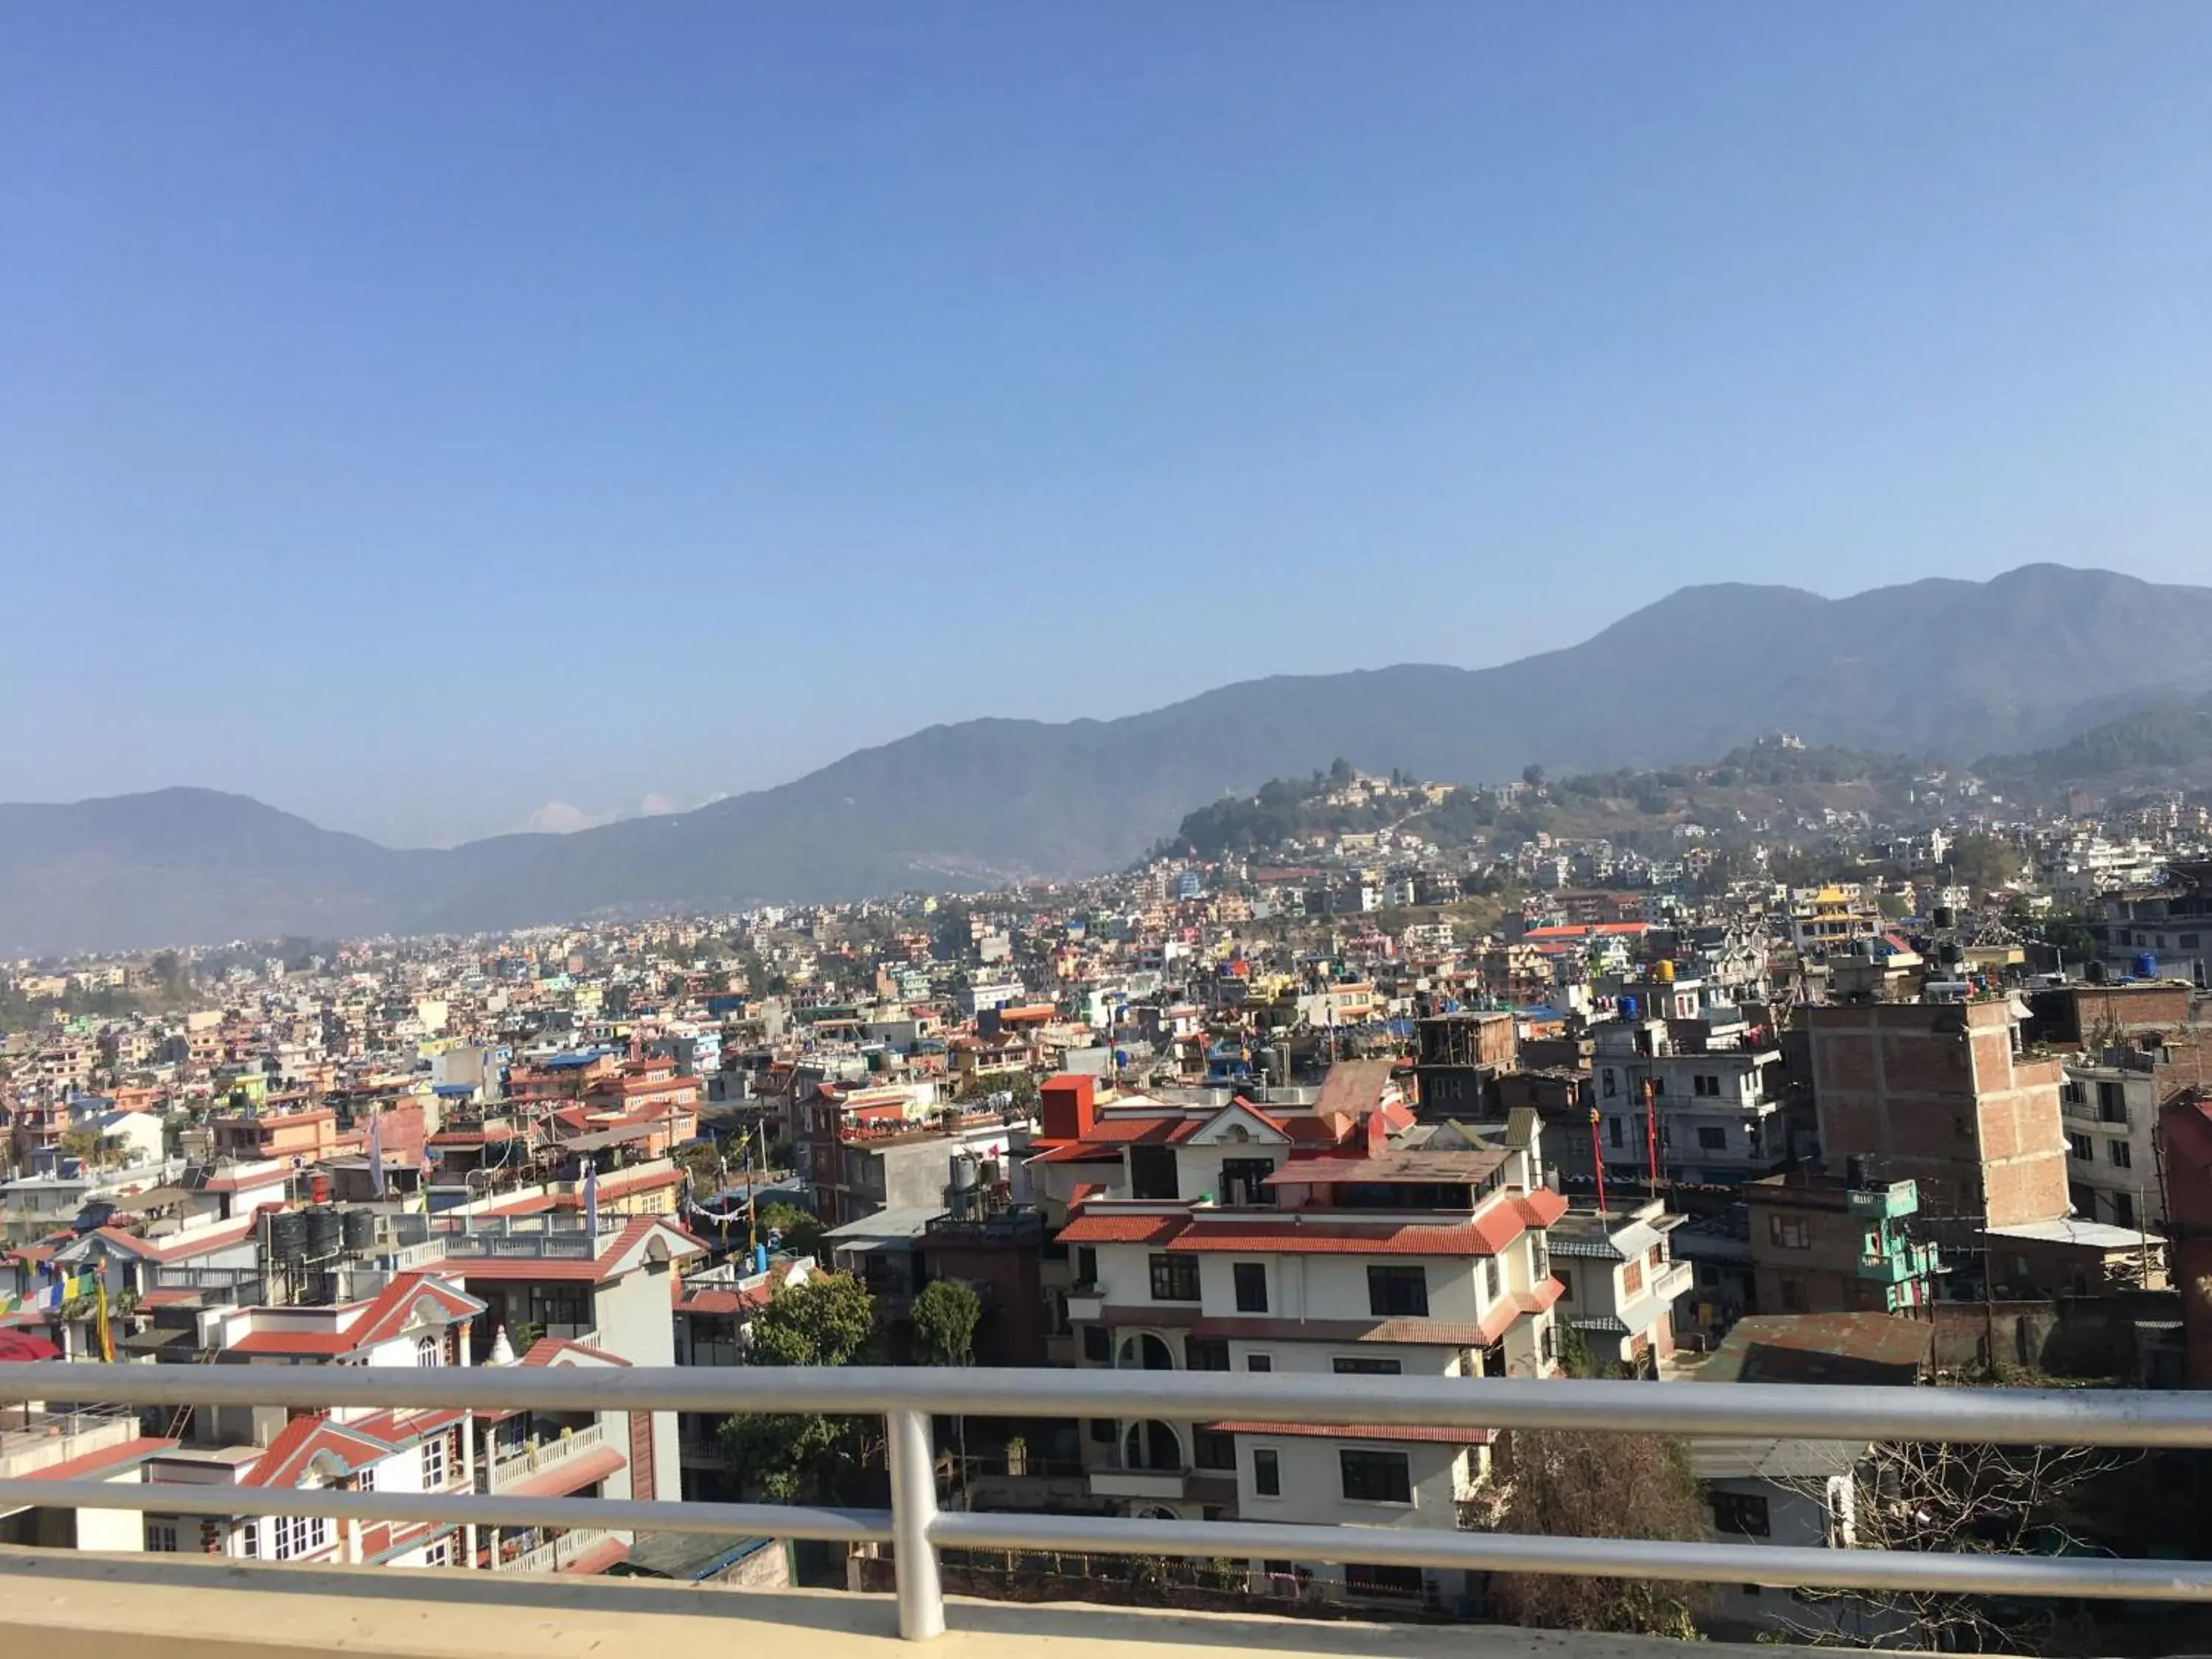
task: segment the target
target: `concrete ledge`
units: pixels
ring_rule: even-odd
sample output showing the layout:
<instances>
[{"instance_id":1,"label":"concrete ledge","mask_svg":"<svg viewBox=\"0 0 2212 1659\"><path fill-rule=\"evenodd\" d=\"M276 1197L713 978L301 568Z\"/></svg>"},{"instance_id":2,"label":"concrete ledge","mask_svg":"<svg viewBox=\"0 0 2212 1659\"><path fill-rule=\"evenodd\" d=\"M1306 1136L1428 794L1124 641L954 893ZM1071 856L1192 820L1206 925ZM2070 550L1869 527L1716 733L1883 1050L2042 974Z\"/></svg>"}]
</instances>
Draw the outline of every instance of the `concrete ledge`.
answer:
<instances>
[{"instance_id":1,"label":"concrete ledge","mask_svg":"<svg viewBox=\"0 0 2212 1659\"><path fill-rule=\"evenodd\" d=\"M119 1555L0 1547L0 1652L11 1659L305 1659L337 1651L430 1659L609 1659L635 1654L786 1653L802 1642L810 1658L1030 1659L1045 1650L1060 1659L1163 1659L1166 1649L1376 1659L1680 1659L1680 1644L1653 1638L1533 1632L1503 1626L1399 1626L1115 1609L1070 1603L1030 1605L950 1600L947 1636L928 1645L898 1641L890 1598L830 1592L757 1592L631 1580L549 1581L459 1571L242 1565L198 1556Z\"/></svg>"}]
</instances>

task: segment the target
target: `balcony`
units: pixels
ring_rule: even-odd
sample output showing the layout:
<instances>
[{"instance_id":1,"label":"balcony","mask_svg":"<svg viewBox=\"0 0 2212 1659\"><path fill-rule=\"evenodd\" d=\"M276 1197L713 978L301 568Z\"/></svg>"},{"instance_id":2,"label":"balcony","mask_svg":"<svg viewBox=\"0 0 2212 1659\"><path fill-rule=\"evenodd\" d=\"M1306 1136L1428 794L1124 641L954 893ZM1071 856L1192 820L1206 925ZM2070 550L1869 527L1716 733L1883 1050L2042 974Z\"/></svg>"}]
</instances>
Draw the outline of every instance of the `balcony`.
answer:
<instances>
[{"instance_id":1,"label":"balcony","mask_svg":"<svg viewBox=\"0 0 2212 1659\"><path fill-rule=\"evenodd\" d=\"M1850 1191L1847 1195L1847 1212L1855 1218L1871 1220L1893 1219L1917 1213L1920 1205L1916 1182L1910 1180L1893 1181L1886 1188Z\"/></svg>"},{"instance_id":2,"label":"balcony","mask_svg":"<svg viewBox=\"0 0 2212 1659\"><path fill-rule=\"evenodd\" d=\"M1862 1255L1858 1262L1857 1278L1888 1285L1930 1275L1936 1272L1938 1251L1933 1243L1903 1243L1884 1255Z\"/></svg>"},{"instance_id":3,"label":"balcony","mask_svg":"<svg viewBox=\"0 0 2212 1659\"><path fill-rule=\"evenodd\" d=\"M1098 1322L1104 1317L1105 1298L1103 1291L1095 1285L1080 1284L1070 1286L1067 1294L1067 1319L1078 1322Z\"/></svg>"},{"instance_id":4,"label":"balcony","mask_svg":"<svg viewBox=\"0 0 2212 1659\"><path fill-rule=\"evenodd\" d=\"M504 1549L493 1564L495 1572L554 1574L583 1559L616 1536L605 1529L581 1527L567 1529L535 1547L507 1553Z\"/></svg>"},{"instance_id":5,"label":"balcony","mask_svg":"<svg viewBox=\"0 0 2212 1659\"><path fill-rule=\"evenodd\" d=\"M349 1522L688 1533L893 1545L897 1632L916 1641L946 1633L940 1550L1302 1560L1435 1570L1598 1575L1682 1582L2212 1603L2212 1561L1788 1547L1746 1540L1696 1543L1384 1527L939 1510L930 1425L934 1416L1126 1419L1199 1423L1229 1418L1326 1426L1348 1413L1343 1379L1316 1375L915 1368L423 1368L83 1365L0 1364L0 1403L95 1398L131 1407L441 1408L575 1413L614 1411L873 1414L884 1419L892 1504L888 1510L544 1496L507 1481L483 1494L268 1487L254 1492L257 1510ZM889 1611L860 1597L719 1597L709 1625L684 1622L702 1603L625 1596L624 1586L580 1585L527 1606L484 1585L525 1573L441 1575L270 1566L232 1559L1 1553L0 1647L13 1658L122 1659L191 1631L204 1647L240 1631L264 1653L273 1632L288 1651L421 1652L421 1632L434 1630L436 1651L542 1659L549 1627L567 1648L727 1647L733 1639L863 1650L889 1635ZM1513 1379L1364 1378L1352 1412L1366 1425L1460 1430L1561 1427L1668 1435L2212 1449L2212 1395L2123 1390L1970 1390ZM0 1507L80 1508L191 1516L235 1514L234 1486L73 1479L0 1479ZM996 1655L1047 1633L1131 1643L1146 1627L1097 1608L1042 1610L957 1603L951 1613L963 1656ZM1251 1639L1224 1623L1224 1648L1298 1645L1312 1652L1425 1653L1423 1632L1365 1633L1337 1625ZM1527 1644L1459 1627L1434 1651L1524 1653ZM1205 1622L1152 1624L1150 1642L1212 1646ZM649 1608L655 1624L597 1625Z\"/></svg>"},{"instance_id":6,"label":"balcony","mask_svg":"<svg viewBox=\"0 0 2212 1659\"><path fill-rule=\"evenodd\" d=\"M567 1432L540 1445L494 1461L483 1471L483 1492L498 1494L540 1474L552 1472L581 1457L607 1449L603 1426L595 1423L586 1428Z\"/></svg>"}]
</instances>

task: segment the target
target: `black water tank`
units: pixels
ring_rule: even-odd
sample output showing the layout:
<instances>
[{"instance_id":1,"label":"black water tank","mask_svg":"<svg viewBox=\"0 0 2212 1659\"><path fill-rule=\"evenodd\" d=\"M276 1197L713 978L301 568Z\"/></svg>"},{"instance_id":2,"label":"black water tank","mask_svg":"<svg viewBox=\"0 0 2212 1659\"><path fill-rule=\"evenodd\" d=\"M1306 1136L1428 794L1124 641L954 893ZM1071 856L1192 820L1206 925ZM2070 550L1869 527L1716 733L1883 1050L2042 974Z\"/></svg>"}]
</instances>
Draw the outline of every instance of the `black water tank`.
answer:
<instances>
[{"instance_id":1,"label":"black water tank","mask_svg":"<svg viewBox=\"0 0 2212 1659\"><path fill-rule=\"evenodd\" d=\"M362 1253L372 1249L375 1243L377 1216L374 1210L367 1208L353 1208L343 1212L343 1232L344 1245L349 1253Z\"/></svg>"},{"instance_id":2,"label":"black water tank","mask_svg":"<svg viewBox=\"0 0 2212 1659\"><path fill-rule=\"evenodd\" d=\"M309 1260L329 1260L339 1253L343 1232L339 1212L329 1206L317 1206L305 1211L306 1254Z\"/></svg>"},{"instance_id":3,"label":"black water tank","mask_svg":"<svg viewBox=\"0 0 2212 1659\"><path fill-rule=\"evenodd\" d=\"M1955 914L1952 908L1945 906L1936 906L1932 912L1932 925L1938 929L1948 929L1955 925Z\"/></svg>"},{"instance_id":4,"label":"black water tank","mask_svg":"<svg viewBox=\"0 0 2212 1659\"><path fill-rule=\"evenodd\" d=\"M2105 963L2101 959L2092 958L2087 962L2084 967L2084 976L2087 982L2094 985L2102 985L2106 982L2107 970Z\"/></svg>"},{"instance_id":5,"label":"black water tank","mask_svg":"<svg viewBox=\"0 0 2212 1659\"><path fill-rule=\"evenodd\" d=\"M305 1255L307 1243L307 1222L304 1215L297 1211L288 1210L276 1212L271 1218L269 1230L270 1254L276 1261L296 1262Z\"/></svg>"}]
</instances>

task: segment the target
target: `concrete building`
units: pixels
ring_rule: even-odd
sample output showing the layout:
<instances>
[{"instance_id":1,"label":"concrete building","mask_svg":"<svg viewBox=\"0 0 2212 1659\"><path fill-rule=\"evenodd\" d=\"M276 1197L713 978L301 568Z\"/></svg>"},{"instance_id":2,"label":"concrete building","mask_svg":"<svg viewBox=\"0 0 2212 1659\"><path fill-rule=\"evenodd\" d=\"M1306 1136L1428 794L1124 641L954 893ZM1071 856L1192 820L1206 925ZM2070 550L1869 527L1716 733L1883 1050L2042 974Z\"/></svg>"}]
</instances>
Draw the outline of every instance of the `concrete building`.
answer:
<instances>
[{"instance_id":1,"label":"concrete building","mask_svg":"<svg viewBox=\"0 0 2212 1659\"><path fill-rule=\"evenodd\" d=\"M1784 1315L1869 1311L1910 1314L1933 1301L1937 1265L1935 1245L1913 1240L1908 1229L1919 1207L1918 1190L1911 1181L1896 1181L1881 1187L1833 1176L1793 1173L1747 1182L1741 1190L1747 1214L1753 1305L1759 1312Z\"/></svg>"},{"instance_id":2,"label":"concrete building","mask_svg":"<svg viewBox=\"0 0 2212 1659\"><path fill-rule=\"evenodd\" d=\"M1553 1223L1547 1232L1553 1277L1560 1286L1554 1318L1581 1334L1593 1359L1601 1366L1656 1367L1675 1351L1675 1305L1692 1290L1692 1267L1672 1255L1669 1236L1685 1218L1671 1214L1656 1201L1614 1206L1601 1216L1592 1201L1578 1202Z\"/></svg>"}]
</instances>

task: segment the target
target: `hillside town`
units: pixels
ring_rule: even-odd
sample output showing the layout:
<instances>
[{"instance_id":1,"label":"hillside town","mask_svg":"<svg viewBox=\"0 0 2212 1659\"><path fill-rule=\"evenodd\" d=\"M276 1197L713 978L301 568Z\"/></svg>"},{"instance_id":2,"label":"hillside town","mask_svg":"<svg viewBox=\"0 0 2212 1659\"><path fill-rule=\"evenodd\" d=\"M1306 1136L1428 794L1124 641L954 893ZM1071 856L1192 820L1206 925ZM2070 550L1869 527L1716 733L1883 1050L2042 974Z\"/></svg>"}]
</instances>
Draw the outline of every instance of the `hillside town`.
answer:
<instances>
[{"instance_id":1,"label":"hillside town","mask_svg":"<svg viewBox=\"0 0 2212 1659\"><path fill-rule=\"evenodd\" d=\"M1136 867L1090 882L445 938L274 941L5 964L0 1073L0 1357L80 1364L657 1367L787 1364L796 1331L817 1360L1492 1380L1577 1376L1713 1382L2212 1388L2212 844L2205 807L2179 795L2022 818L1971 775L1911 779L1911 823L1838 806L1704 823L1668 806L1638 832L1579 836L1572 823L1604 791L1541 775L1480 791L1339 767L1202 811ZM286 1560L881 1587L872 1554L631 1530L332 1522L258 1510L255 1492L292 1487L710 1500L866 1492L883 1478L861 1449L690 1413L208 1407L153 1413L9 1407L0 1419L0 1477L239 1488L234 1514L10 1506L0 1541ZM1513 1435L1363 1424L1352 1386L1341 1423L963 1420L939 1446L945 1494L974 1510L1463 1529L1498 1524ZM1698 1440L1689 1450L1711 1536L1848 1549L1873 1540L1854 1508L1884 1453L1866 1442ZM1480 1574L1287 1559L1216 1564L1206 1583L1251 1603L1490 1617ZM1727 1588L1699 1615L1713 1632L1870 1640L1895 1631L1896 1609ZM826 1346L833 1297L860 1327ZM1049 1569L1071 1595L1091 1568Z\"/></svg>"}]
</instances>

